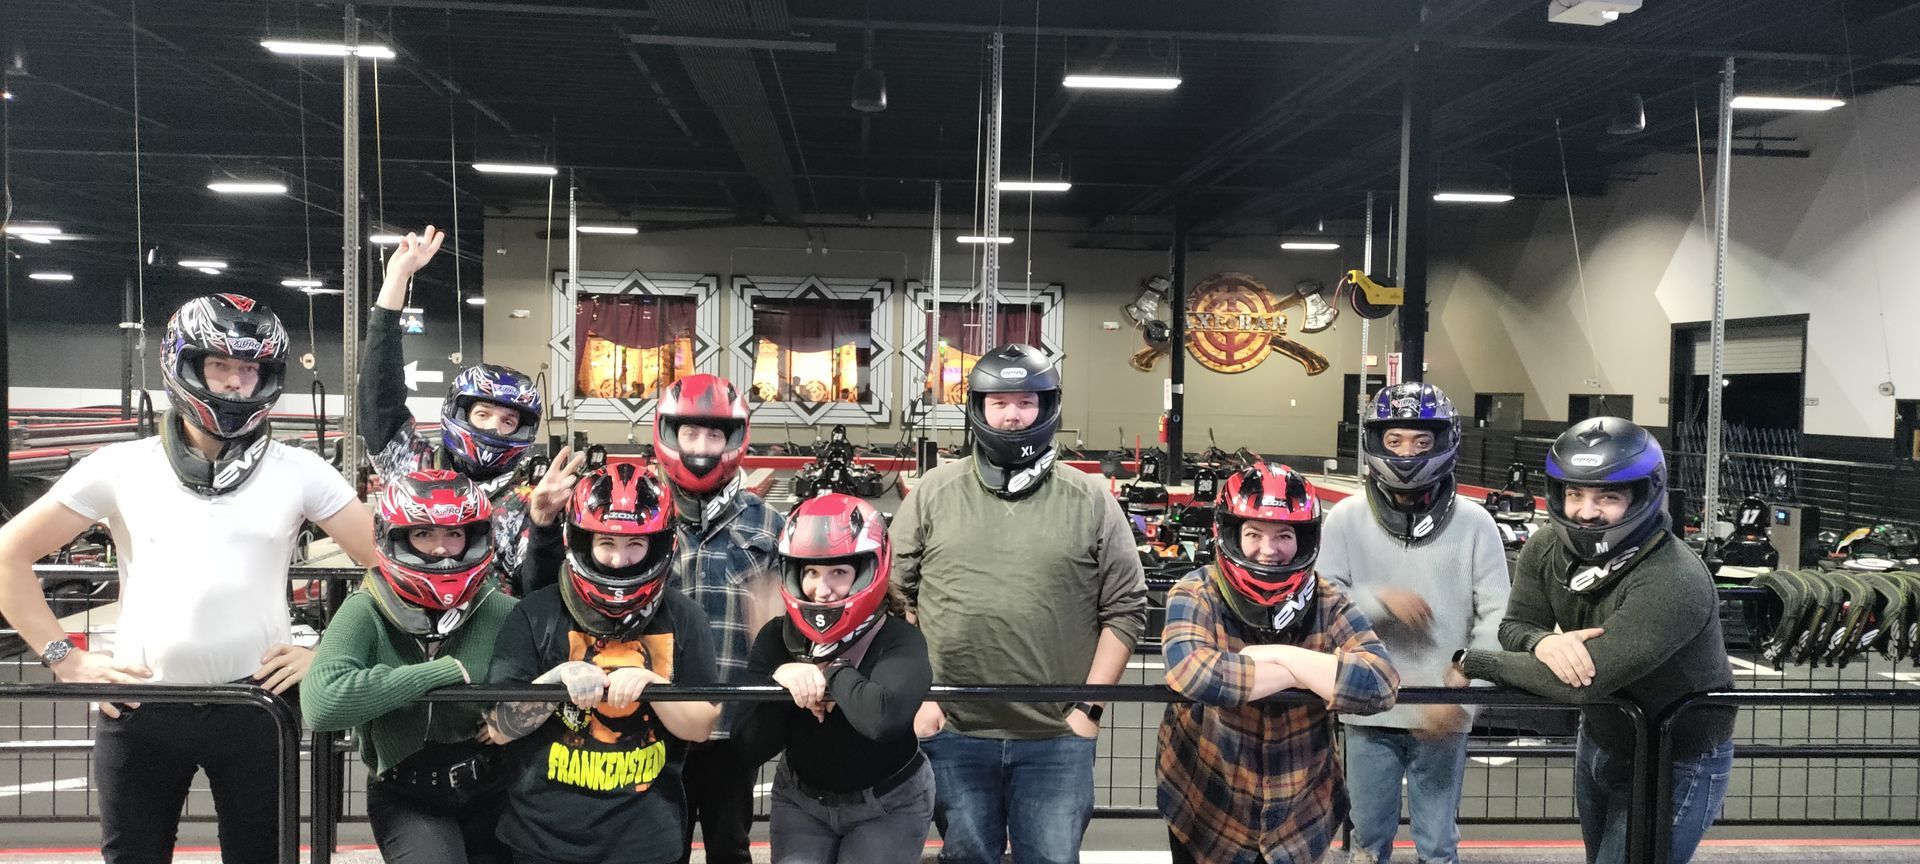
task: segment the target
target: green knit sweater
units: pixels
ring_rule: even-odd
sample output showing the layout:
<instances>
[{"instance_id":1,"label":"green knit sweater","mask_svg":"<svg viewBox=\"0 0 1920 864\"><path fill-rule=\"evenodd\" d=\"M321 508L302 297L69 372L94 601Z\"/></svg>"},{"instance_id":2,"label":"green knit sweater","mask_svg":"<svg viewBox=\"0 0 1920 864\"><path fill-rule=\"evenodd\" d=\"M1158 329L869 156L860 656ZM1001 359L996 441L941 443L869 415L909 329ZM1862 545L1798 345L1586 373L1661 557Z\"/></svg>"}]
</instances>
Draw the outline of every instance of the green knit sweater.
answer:
<instances>
[{"instance_id":1,"label":"green knit sweater","mask_svg":"<svg viewBox=\"0 0 1920 864\"><path fill-rule=\"evenodd\" d=\"M498 632L516 601L498 592L491 593L473 612L473 617L442 643L437 656L429 661L419 641L389 624L368 593L359 590L350 595L328 625L308 674L301 686L301 705L308 725L319 731L353 728L363 761L376 777L421 749L427 741L450 743L471 740L479 727L484 706L476 703L418 703L413 701L431 689L463 683L462 664L473 682L485 682Z\"/></svg>"}]
</instances>

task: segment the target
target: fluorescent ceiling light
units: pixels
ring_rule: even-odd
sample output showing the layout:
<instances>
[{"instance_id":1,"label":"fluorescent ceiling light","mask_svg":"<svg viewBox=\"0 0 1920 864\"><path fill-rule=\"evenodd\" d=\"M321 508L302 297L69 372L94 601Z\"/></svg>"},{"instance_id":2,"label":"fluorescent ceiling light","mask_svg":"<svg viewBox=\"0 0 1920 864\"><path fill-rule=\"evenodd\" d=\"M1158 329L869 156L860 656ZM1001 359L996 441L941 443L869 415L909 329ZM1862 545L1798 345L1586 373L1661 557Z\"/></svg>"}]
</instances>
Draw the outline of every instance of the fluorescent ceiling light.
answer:
<instances>
[{"instance_id":1,"label":"fluorescent ceiling light","mask_svg":"<svg viewBox=\"0 0 1920 864\"><path fill-rule=\"evenodd\" d=\"M1734 97L1729 106L1737 110L1819 111L1825 111L1840 107L1846 104L1844 100L1833 98L1820 98L1743 95Z\"/></svg>"},{"instance_id":2,"label":"fluorescent ceiling light","mask_svg":"<svg viewBox=\"0 0 1920 864\"><path fill-rule=\"evenodd\" d=\"M223 272L221 269L210 267L202 267L197 268L200 272L209 275L219 275Z\"/></svg>"},{"instance_id":3,"label":"fluorescent ceiling light","mask_svg":"<svg viewBox=\"0 0 1920 864\"><path fill-rule=\"evenodd\" d=\"M1068 192L1072 186L1071 182L1057 181L1042 181L1002 180L999 185L999 189L1004 192Z\"/></svg>"},{"instance_id":4,"label":"fluorescent ceiling light","mask_svg":"<svg viewBox=\"0 0 1920 864\"><path fill-rule=\"evenodd\" d=\"M179 266L205 270L220 270L224 269L228 266L227 262L220 260L183 260L178 262Z\"/></svg>"},{"instance_id":5,"label":"fluorescent ceiling light","mask_svg":"<svg viewBox=\"0 0 1920 864\"><path fill-rule=\"evenodd\" d=\"M285 287L306 289L323 287L324 283L318 280L305 279L296 277L282 280L280 284Z\"/></svg>"},{"instance_id":6,"label":"fluorescent ceiling light","mask_svg":"<svg viewBox=\"0 0 1920 864\"><path fill-rule=\"evenodd\" d=\"M18 236L50 236L62 234L62 229L57 226L49 225L28 225L16 224L6 226L6 234Z\"/></svg>"},{"instance_id":7,"label":"fluorescent ceiling light","mask_svg":"<svg viewBox=\"0 0 1920 864\"><path fill-rule=\"evenodd\" d=\"M580 225L577 229L578 233L585 234L618 235L637 235L639 231L638 227L613 225Z\"/></svg>"},{"instance_id":8,"label":"fluorescent ceiling light","mask_svg":"<svg viewBox=\"0 0 1920 864\"><path fill-rule=\"evenodd\" d=\"M1065 76L1063 86L1071 88L1168 91L1177 88L1181 82L1181 78L1169 77L1154 77L1074 74Z\"/></svg>"},{"instance_id":9,"label":"fluorescent ceiling light","mask_svg":"<svg viewBox=\"0 0 1920 864\"><path fill-rule=\"evenodd\" d=\"M964 235L956 237L956 242L964 244L984 244L990 242L1001 245L1013 243L1015 238L1008 236L1000 236L992 238L987 238L982 236Z\"/></svg>"},{"instance_id":10,"label":"fluorescent ceiling light","mask_svg":"<svg viewBox=\"0 0 1920 864\"><path fill-rule=\"evenodd\" d=\"M206 184L209 190L225 194L268 195L281 195L286 194L287 188L284 184L269 182L226 181L217 181Z\"/></svg>"},{"instance_id":11,"label":"fluorescent ceiling light","mask_svg":"<svg viewBox=\"0 0 1920 864\"><path fill-rule=\"evenodd\" d=\"M70 273L58 272L35 272L29 274L28 278L38 281L53 282L70 282L74 280L74 276Z\"/></svg>"},{"instance_id":12,"label":"fluorescent ceiling light","mask_svg":"<svg viewBox=\"0 0 1920 864\"><path fill-rule=\"evenodd\" d=\"M471 306L484 306L487 300L482 296L477 295L468 297L465 302Z\"/></svg>"},{"instance_id":13,"label":"fluorescent ceiling light","mask_svg":"<svg viewBox=\"0 0 1920 864\"><path fill-rule=\"evenodd\" d=\"M345 290L338 288L307 287L300 289L302 293L310 295L336 295L343 294Z\"/></svg>"},{"instance_id":14,"label":"fluorescent ceiling light","mask_svg":"<svg viewBox=\"0 0 1920 864\"><path fill-rule=\"evenodd\" d=\"M1340 244L1333 242L1285 241L1280 244L1280 249L1295 251L1333 251L1340 249Z\"/></svg>"},{"instance_id":15,"label":"fluorescent ceiling light","mask_svg":"<svg viewBox=\"0 0 1920 864\"><path fill-rule=\"evenodd\" d=\"M315 56L344 57L351 53L364 59L388 60L396 58L395 52L389 47L375 43L362 43L352 50L342 43L332 43L290 40L264 40L259 43L272 53L290 56Z\"/></svg>"},{"instance_id":16,"label":"fluorescent ceiling light","mask_svg":"<svg viewBox=\"0 0 1920 864\"><path fill-rule=\"evenodd\" d=\"M550 176L557 175L557 168L549 165L540 165L524 163L502 163L476 162L471 165L477 171L485 173L535 175Z\"/></svg>"},{"instance_id":17,"label":"fluorescent ceiling light","mask_svg":"<svg viewBox=\"0 0 1920 864\"><path fill-rule=\"evenodd\" d=\"M376 233L368 236L368 242L378 245L397 245L404 239L401 235L389 233Z\"/></svg>"},{"instance_id":18,"label":"fluorescent ceiling light","mask_svg":"<svg viewBox=\"0 0 1920 864\"><path fill-rule=\"evenodd\" d=\"M16 236L23 240L43 245L51 245L54 239L62 235L21 234Z\"/></svg>"},{"instance_id":19,"label":"fluorescent ceiling light","mask_svg":"<svg viewBox=\"0 0 1920 864\"><path fill-rule=\"evenodd\" d=\"M1516 196L1507 193L1438 192L1433 195L1433 200L1437 202L1462 203L1505 203L1513 201Z\"/></svg>"}]
</instances>

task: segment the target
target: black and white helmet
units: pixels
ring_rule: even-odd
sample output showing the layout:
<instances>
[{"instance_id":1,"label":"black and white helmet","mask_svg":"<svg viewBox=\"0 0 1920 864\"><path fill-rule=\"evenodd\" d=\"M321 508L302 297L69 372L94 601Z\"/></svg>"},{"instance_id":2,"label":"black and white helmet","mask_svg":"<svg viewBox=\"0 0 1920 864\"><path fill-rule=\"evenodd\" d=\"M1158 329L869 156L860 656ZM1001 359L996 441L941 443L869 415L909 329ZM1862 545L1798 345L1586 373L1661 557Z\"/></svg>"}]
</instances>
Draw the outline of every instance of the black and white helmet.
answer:
<instances>
[{"instance_id":1,"label":"black and white helmet","mask_svg":"<svg viewBox=\"0 0 1920 864\"><path fill-rule=\"evenodd\" d=\"M1031 493L1050 472L1055 458L1054 437L1061 421L1061 390L1057 359L1030 345L1013 343L994 348L975 364L968 377L967 420L973 436L976 471L984 485L1002 498L1018 498ZM986 420L983 405L988 394L1034 392L1039 398L1039 412L1034 422L1023 430L1007 431L991 427Z\"/></svg>"},{"instance_id":2,"label":"black and white helmet","mask_svg":"<svg viewBox=\"0 0 1920 864\"><path fill-rule=\"evenodd\" d=\"M224 441L246 437L262 426L283 391L289 337L278 316L252 298L236 294L217 294L195 298L182 305L168 321L161 348L161 369L165 388L174 409L185 421ZM259 364L258 384L251 394L215 394L206 385L202 366L208 356L222 356Z\"/></svg>"},{"instance_id":3,"label":"black and white helmet","mask_svg":"<svg viewBox=\"0 0 1920 864\"><path fill-rule=\"evenodd\" d=\"M1582 563L1595 564L1641 545L1666 524L1667 469L1662 448L1652 435L1633 422L1613 417L1596 417L1574 425L1556 439L1547 456L1547 504L1552 520L1560 526L1569 551ZM1621 521L1605 527L1588 527L1568 516L1565 506L1565 492L1568 486L1629 488L1633 499Z\"/></svg>"}]
</instances>

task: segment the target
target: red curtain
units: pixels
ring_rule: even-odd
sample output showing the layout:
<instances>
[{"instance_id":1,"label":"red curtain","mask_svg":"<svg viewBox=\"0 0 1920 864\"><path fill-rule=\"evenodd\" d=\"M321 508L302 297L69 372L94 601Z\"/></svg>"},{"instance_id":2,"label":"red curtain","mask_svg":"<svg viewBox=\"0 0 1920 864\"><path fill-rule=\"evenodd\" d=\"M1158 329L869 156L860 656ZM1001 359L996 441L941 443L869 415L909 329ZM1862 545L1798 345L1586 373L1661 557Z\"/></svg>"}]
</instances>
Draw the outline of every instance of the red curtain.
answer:
<instances>
[{"instance_id":1,"label":"red curtain","mask_svg":"<svg viewBox=\"0 0 1920 864\"><path fill-rule=\"evenodd\" d=\"M578 302L575 333L578 340L589 334L627 348L652 350L693 335L698 305L692 298L623 295L580 298Z\"/></svg>"},{"instance_id":2,"label":"red curtain","mask_svg":"<svg viewBox=\"0 0 1920 864\"><path fill-rule=\"evenodd\" d=\"M940 337L949 345L970 354L983 355L994 347L1010 343L1025 343L1037 346L1041 339L1042 318L1039 307L1001 304L996 311L995 338L983 345L978 324L978 308L972 304L941 303Z\"/></svg>"},{"instance_id":3,"label":"red curtain","mask_svg":"<svg viewBox=\"0 0 1920 864\"><path fill-rule=\"evenodd\" d=\"M755 331L757 336L768 340L788 351L798 353L813 353L831 350L850 342L860 347L870 347L869 329L871 309L866 303L788 303L760 300L754 316Z\"/></svg>"}]
</instances>

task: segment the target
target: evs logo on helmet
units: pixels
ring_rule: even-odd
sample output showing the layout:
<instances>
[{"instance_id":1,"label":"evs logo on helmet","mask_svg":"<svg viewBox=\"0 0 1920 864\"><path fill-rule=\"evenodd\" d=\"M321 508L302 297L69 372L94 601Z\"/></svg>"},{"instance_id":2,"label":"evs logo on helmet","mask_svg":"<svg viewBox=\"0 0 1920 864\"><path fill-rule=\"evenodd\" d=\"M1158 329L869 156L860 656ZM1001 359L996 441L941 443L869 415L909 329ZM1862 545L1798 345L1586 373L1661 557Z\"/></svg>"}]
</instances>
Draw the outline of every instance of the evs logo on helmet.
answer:
<instances>
[{"instance_id":1,"label":"evs logo on helmet","mask_svg":"<svg viewBox=\"0 0 1920 864\"><path fill-rule=\"evenodd\" d=\"M1584 453L1573 455L1570 460L1571 464L1578 467L1596 467L1602 464L1603 458L1597 454Z\"/></svg>"},{"instance_id":2,"label":"evs logo on helmet","mask_svg":"<svg viewBox=\"0 0 1920 864\"><path fill-rule=\"evenodd\" d=\"M1015 367L1003 369L999 376L1006 380L1022 380L1029 375L1026 369Z\"/></svg>"}]
</instances>

